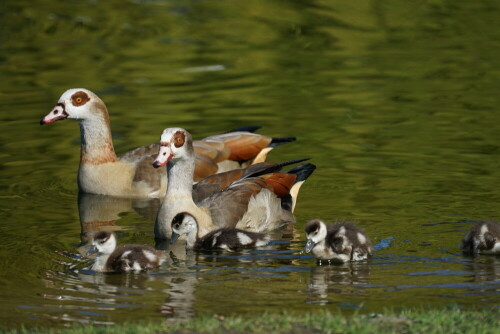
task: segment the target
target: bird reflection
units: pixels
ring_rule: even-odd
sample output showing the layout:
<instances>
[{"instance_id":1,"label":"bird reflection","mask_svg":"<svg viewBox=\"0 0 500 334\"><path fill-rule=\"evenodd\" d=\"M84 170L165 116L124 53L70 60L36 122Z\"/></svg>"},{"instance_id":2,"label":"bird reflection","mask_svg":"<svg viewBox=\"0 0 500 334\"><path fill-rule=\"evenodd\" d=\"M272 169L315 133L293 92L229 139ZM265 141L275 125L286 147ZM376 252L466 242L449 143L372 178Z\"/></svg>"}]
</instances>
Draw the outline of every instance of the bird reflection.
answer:
<instances>
[{"instance_id":1,"label":"bird reflection","mask_svg":"<svg viewBox=\"0 0 500 334\"><path fill-rule=\"evenodd\" d=\"M92 238L94 233L100 231L114 231L122 229L120 226L116 225L116 221L120 219L120 214L128 212L136 212L144 218L153 222L161 202L157 199L139 199L121 198L94 194L80 193L78 197L78 207L80 219L81 231L80 236L82 243L78 248L78 252L83 255L87 252L89 246L88 243Z\"/></svg>"},{"instance_id":2,"label":"bird reflection","mask_svg":"<svg viewBox=\"0 0 500 334\"><path fill-rule=\"evenodd\" d=\"M491 282L500 280L500 257L498 256L480 255L482 256L478 256L470 257L470 261L467 261L464 266L465 270L471 273L471 282Z\"/></svg>"},{"instance_id":3,"label":"bird reflection","mask_svg":"<svg viewBox=\"0 0 500 334\"><path fill-rule=\"evenodd\" d=\"M311 301L311 303L326 304L328 303L330 299L335 299L335 295L340 295L359 294L360 290L356 286L361 284L365 284L369 283L370 267L367 263L350 262L348 263L338 264L327 266L317 266L312 269L310 281L308 285L308 290L310 294L321 299L318 301Z\"/></svg>"}]
</instances>

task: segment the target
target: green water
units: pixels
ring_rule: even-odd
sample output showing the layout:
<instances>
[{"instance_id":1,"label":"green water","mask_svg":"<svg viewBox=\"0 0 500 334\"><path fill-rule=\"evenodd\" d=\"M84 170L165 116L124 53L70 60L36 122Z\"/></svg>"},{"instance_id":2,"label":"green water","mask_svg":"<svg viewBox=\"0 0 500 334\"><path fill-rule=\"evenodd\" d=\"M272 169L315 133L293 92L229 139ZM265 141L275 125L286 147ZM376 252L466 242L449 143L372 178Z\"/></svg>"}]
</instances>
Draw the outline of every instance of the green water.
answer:
<instances>
[{"instance_id":1,"label":"green water","mask_svg":"<svg viewBox=\"0 0 500 334\"><path fill-rule=\"evenodd\" d=\"M407 306L438 307L455 304L465 307L498 307L500 288L500 257L463 258L458 248L461 237L473 222L500 217L500 93L500 2L481 0L455 1L434 0L424 1L163 1L89 1L5 0L0 3L0 197L0 265L0 327L64 326L78 321L105 324L147 319L188 318L202 313L237 314L267 310L310 311L321 309L368 312ZM268 158L276 162L309 156L319 168L303 186L296 211L298 222L288 234L262 250L233 254L195 253L168 263L158 271L133 275L98 275L86 269L90 263L79 255L85 234L97 221L118 230L119 243L153 243L153 220L158 203L78 195L76 180L79 158L79 127L70 120L40 127L38 121L50 111L66 88L85 87L99 94L110 110L115 148L118 153L157 141L162 130L169 126L184 126L198 138L248 125L262 125L260 133L273 136L296 136L298 141L275 149ZM377 247L370 263L318 268L313 258L299 253L304 245L304 221L318 217L328 221L348 218L363 227Z\"/></svg>"}]
</instances>

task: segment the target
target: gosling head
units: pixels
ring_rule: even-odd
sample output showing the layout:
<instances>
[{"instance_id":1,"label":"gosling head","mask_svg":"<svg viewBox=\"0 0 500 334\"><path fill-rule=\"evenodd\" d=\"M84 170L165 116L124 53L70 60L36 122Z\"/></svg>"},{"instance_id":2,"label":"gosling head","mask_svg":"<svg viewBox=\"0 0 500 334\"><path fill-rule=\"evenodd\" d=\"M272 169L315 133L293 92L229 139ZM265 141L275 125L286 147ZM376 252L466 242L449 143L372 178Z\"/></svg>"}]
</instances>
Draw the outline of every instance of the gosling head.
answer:
<instances>
[{"instance_id":1,"label":"gosling head","mask_svg":"<svg viewBox=\"0 0 500 334\"><path fill-rule=\"evenodd\" d=\"M172 235L170 241L172 245L181 235L185 234L189 234L194 232L196 233L198 228L196 219L188 213L183 212L176 215L173 219L171 224L172 230Z\"/></svg>"},{"instance_id":2,"label":"gosling head","mask_svg":"<svg viewBox=\"0 0 500 334\"><path fill-rule=\"evenodd\" d=\"M318 219L314 219L306 223L305 229L307 241L304 250L307 253L311 251L315 246L326 238L327 234L327 230L326 226L324 222Z\"/></svg>"},{"instance_id":3,"label":"gosling head","mask_svg":"<svg viewBox=\"0 0 500 334\"><path fill-rule=\"evenodd\" d=\"M92 245L88 252L87 252L86 256L96 253L106 255L110 254L115 250L116 246L116 238L114 233L109 231L100 231L95 234L93 238Z\"/></svg>"}]
</instances>

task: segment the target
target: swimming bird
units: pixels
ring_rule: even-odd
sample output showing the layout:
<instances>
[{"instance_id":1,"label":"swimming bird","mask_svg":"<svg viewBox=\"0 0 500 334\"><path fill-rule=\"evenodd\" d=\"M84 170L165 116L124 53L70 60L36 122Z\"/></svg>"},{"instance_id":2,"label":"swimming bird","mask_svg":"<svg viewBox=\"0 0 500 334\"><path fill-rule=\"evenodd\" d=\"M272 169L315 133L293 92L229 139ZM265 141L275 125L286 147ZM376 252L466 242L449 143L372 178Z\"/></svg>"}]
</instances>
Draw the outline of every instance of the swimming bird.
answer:
<instances>
[{"instance_id":1,"label":"swimming bird","mask_svg":"<svg viewBox=\"0 0 500 334\"><path fill-rule=\"evenodd\" d=\"M262 233L251 232L233 228L223 228L212 231L202 237L198 237L198 224L195 218L188 213L183 212L176 215L172 221L172 236L169 242L174 243L180 235L186 234L186 249L203 249L207 250L218 249L222 249L230 251L234 251L238 249L245 248L260 247L268 244L270 240L269 235Z\"/></svg>"},{"instance_id":2,"label":"swimming bird","mask_svg":"<svg viewBox=\"0 0 500 334\"><path fill-rule=\"evenodd\" d=\"M171 222L178 213L186 212L193 216L198 223L198 233L200 237L214 230L225 227L234 227L253 232L271 231L288 222L294 221L293 211L300 186L312 173L316 167L311 164L305 164L297 167L287 172L277 172L285 165L299 161L294 161L282 164L277 164L265 162L253 165L244 170L224 173L215 175L201 181L195 187L206 185L210 190L200 197L194 194L191 182L194 169L194 162L195 158L191 134L182 128L167 128L162 132L159 153L154 163L155 168L167 164L167 171L169 182L166 195L157 216L155 227L155 238L160 239L169 239L172 233Z\"/></svg>"},{"instance_id":3,"label":"swimming bird","mask_svg":"<svg viewBox=\"0 0 500 334\"><path fill-rule=\"evenodd\" d=\"M147 245L130 245L116 246L116 238L114 233L109 231L102 231L96 233L93 238L91 249L87 252L87 256L97 253L95 261L91 268L92 270L102 272L119 272L138 271L150 269L160 266L166 259L162 253Z\"/></svg>"},{"instance_id":4,"label":"swimming bird","mask_svg":"<svg viewBox=\"0 0 500 334\"><path fill-rule=\"evenodd\" d=\"M307 253L312 251L313 255L317 258L320 266L323 260L328 260L328 263L332 262L344 262L366 260L371 254L371 243L367 236L354 224L346 222L337 222L327 226L322 220L315 219L308 222L305 227L307 242L304 251Z\"/></svg>"},{"instance_id":5,"label":"swimming bird","mask_svg":"<svg viewBox=\"0 0 500 334\"><path fill-rule=\"evenodd\" d=\"M164 169L156 170L151 166L160 144L156 143L146 146L137 148L117 157L113 146L110 125L110 118L105 104L96 94L84 88L68 89L63 93L53 110L40 121L41 125L67 119L74 119L80 124L81 144L80 166L78 172L78 184L80 192L127 197L164 197L167 183L167 177ZM227 133L208 137L200 141L194 142L196 167L193 176L195 181L218 172L239 168L243 165L264 161L270 150L276 146L296 139L292 137L282 138L274 138L251 133L259 127L246 127Z\"/></svg>"},{"instance_id":6,"label":"swimming bird","mask_svg":"<svg viewBox=\"0 0 500 334\"><path fill-rule=\"evenodd\" d=\"M475 223L464 237L461 244L461 248L463 252L473 254L500 254L500 222L490 221Z\"/></svg>"}]
</instances>

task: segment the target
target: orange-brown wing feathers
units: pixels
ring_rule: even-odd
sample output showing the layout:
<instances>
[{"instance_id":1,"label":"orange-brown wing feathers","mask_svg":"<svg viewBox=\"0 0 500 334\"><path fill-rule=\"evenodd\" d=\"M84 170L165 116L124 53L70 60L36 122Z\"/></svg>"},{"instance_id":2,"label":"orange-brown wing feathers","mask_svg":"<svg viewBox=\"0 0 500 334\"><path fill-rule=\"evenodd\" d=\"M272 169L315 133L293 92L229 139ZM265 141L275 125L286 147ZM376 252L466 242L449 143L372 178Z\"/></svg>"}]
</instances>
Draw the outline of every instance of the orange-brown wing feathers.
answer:
<instances>
[{"instance_id":1,"label":"orange-brown wing feathers","mask_svg":"<svg viewBox=\"0 0 500 334\"><path fill-rule=\"evenodd\" d=\"M279 173L275 173L262 176L268 186L272 188L274 193L280 198L288 195L297 178L296 174L281 173L277 172Z\"/></svg>"},{"instance_id":2,"label":"orange-brown wing feathers","mask_svg":"<svg viewBox=\"0 0 500 334\"><path fill-rule=\"evenodd\" d=\"M219 141L211 140L203 140L201 141L194 141L193 145L196 155L202 155L207 157L211 159L215 162L220 162L228 159L230 155L231 151L226 147L225 147L223 142Z\"/></svg>"},{"instance_id":3,"label":"orange-brown wing feathers","mask_svg":"<svg viewBox=\"0 0 500 334\"><path fill-rule=\"evenodd\" d=\"M204 178L214 174L217 173L218 169L217 163L212 159L204 155L198 154L196 154L195 163L195 168L194 175L193 177L194 181L198 181Z\"/></svg>"},{"instance_id":4,"label":"orange-brown wing feathers","mask_svg":"<svg viewBox=\"0 0 500 334\"><path fill-rule=\"evenodd\" d=\"M226 148L230 150L229 160L240 161L244 161L252 159L264 148L269 146L273 138L248 132L232 132L213 136L206 138L212 140L218 140L223 142Z\"/></svg>"}]
</instances>

